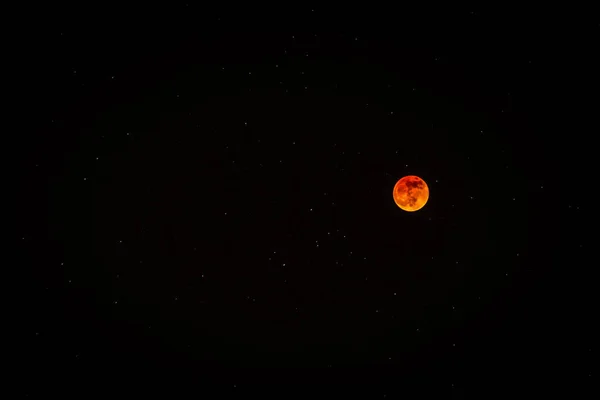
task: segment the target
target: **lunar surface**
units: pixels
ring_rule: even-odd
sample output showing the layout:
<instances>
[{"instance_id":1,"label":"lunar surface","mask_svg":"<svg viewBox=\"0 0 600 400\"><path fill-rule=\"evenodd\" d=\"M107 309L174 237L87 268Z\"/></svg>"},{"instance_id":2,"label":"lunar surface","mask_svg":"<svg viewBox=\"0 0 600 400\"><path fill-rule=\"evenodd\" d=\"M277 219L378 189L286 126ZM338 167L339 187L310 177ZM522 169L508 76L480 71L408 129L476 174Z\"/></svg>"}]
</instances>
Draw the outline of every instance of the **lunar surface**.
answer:
<instances>
[{"instance_id":1,"label":"lunar surface","mask_svg":"<svg viewBox=\"0 0 600 400\"><path fill-rule=\"evenodd\" d=\"M428 200L429 196L429 189L424 180L417 176L412 175L410 176L405 176L398 181L394 187L393 192L393 197L396 204L401 210L412 212L417 211L424 207Z\"/></svg>"}]
</instances>

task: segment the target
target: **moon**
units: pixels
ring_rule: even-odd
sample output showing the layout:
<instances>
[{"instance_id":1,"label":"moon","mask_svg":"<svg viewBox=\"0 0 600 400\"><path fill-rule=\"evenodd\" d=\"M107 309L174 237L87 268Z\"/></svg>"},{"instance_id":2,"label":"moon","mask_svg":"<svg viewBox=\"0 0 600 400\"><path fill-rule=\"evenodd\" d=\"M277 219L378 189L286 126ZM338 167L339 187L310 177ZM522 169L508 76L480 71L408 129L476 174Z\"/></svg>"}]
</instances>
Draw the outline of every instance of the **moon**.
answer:
<instances>
[{"instance_id":1,"label":"moon","mask_svg":"<svg viewBox=\"0 0 600 400\"><path fill-rule=\"evenodd\" d=\"M429 190L428 186L424 180L417 176L411 175L401 178L395 185L393 191L393 197L395 202L398 207L405 211L412 212L417 211L423 208L429 199Z\"/></svg>"}]
</instances>

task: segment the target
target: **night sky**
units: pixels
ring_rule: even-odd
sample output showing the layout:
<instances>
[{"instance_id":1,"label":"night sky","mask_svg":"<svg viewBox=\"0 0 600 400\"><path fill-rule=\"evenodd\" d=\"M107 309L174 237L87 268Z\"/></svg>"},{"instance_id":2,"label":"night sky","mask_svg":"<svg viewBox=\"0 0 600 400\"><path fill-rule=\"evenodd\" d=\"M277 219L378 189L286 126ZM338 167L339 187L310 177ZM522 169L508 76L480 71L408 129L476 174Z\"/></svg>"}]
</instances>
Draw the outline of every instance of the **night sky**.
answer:
<instances>
[{"instance_id":1,"label":"night sky","mask_svg":"<svg viewBox=\"0 0 600 400\"><path fill-rule=\"evenodd\" d=\"M18 315L19 357L14 367L22 395L67 394L86 399L95 394L154 393L158 386L206 397L274 393L281 399L296 397L404 398L415 390L451 397L552 393L559 388L585 393L591 389L593 347L591 232L589 198L595 189L589 178L596 124L599 21L582 14L450 9L425 10L325 9L301 3L290 7L209 9L193 4L173 2L138 10L53 8L36 12L22 38L21 126L17 133L19 200L15 236L19 279ZM396 206L391 193L396 182L405 175L417 175L428 183L431 198L423 209L409 214Z\"/></svg>"}]
</instances>

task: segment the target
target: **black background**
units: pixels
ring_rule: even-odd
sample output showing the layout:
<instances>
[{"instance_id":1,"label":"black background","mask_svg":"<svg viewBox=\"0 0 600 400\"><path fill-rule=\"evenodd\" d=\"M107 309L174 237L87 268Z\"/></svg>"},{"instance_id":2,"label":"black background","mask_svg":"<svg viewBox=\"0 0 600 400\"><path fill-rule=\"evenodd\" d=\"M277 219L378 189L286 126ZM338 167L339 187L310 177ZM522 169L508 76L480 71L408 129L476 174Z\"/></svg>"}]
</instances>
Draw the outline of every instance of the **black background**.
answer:
<instances>
[{"instance_id":1,"label":"black background","mask_svg":"<svg viewBox=\"0 0 600 400\"><path fill-rule=\"evenodd\" d=\"M208 396L274 392L279 398L330 393L341 396L363 388L370 398L397 398L417 390L451 396L485 396L498 393L554 393L558 388L585 393L591 385L592 327L591 264L588 259L590 209L584 204L595 188L588 178L597 107L597 21L582 12L450 9L423 10L358 8L324 9L309 5L268 8L215 8L172 2L137 9L60 6L32 12L20 34L15 64L24 77L17 115L25 124L17 137L19 190L17 243L19 270L24 272L18 304L20 354L15 368L22 395L72 394L81 397L129 388L154 394L158 387ZM420 212L406 213L396 207L390 194L398 178L415 173L430 186L430 201Z\"/></svg>"}]
</instances>

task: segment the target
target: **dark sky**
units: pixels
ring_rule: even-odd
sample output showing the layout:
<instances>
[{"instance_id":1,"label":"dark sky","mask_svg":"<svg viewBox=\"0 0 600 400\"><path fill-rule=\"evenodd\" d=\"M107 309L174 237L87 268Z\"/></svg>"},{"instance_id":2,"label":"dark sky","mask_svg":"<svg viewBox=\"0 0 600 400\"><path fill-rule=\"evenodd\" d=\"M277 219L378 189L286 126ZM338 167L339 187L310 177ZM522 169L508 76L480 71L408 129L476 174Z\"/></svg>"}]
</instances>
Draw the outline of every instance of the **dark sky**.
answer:
<instances>
[{"instance_id":1,"label":"dark sky","mask_svg":"<svg viewBox=\"0 0 600 400\"><path fill-rule=\"evenodd\" d=\"M153 392L159 384L204 396L279 393L277 398L364 391L371 398L397 398L422 389L450 396L553 392L558 387L585 392L591 388L592 346L591 244L589 196L595 188L588 178L593 135L597 133L597 41L600 24L584 12L453 9L434 10L324 9L306 4L276 8L212 9L171 1L166 5L134 10L60 7L35 11L20 39L18 67L23 76L19 118L26 124L16 139L19 152L17 252L23 285L18 305L20 358L15 368L23 395L73 394L83 399L104 390L113 394L124 388ZM420 175L430 187L429 203L418 212L406 213L393 204L392 188L405 175Z\"/></svg>"}]
</instances>

